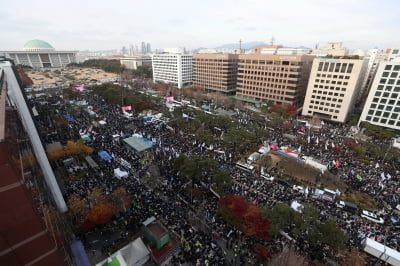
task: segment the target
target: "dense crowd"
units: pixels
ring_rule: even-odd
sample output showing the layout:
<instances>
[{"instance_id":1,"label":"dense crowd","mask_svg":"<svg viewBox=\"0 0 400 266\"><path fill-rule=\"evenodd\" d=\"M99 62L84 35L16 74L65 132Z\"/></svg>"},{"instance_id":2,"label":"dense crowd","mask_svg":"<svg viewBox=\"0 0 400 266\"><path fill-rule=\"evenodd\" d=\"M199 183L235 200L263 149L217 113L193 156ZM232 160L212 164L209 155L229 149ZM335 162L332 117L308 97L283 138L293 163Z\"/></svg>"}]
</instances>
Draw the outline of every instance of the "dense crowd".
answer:
<instances>
[{"instance_id":1,"label":"dense crowd","mask_svg":"<svg viewBox=\"0 0 400 266\"><path fill-rule=\"evenodd\" d=\"M262 127L270 131L270 138L268 142L298 150L300 156L311 156L318 159L345 182L348 186L368 194L377 200L379 209L385 216L387 223L381 225L372 223L336 208L333 202L315 200L305 193L262 178L256 174L235 168L234 164L241 155L222 152L222 144L217 141L212 145L198 142L183 129L172 127L164 123L149 123L136 113L129 119L121 115L120 106L107 104L100 96L89 93L80 95L95 112L95 117L81 107L77 109L69 105L41 105L36 102L31 103L37 107L39 114L35 122L41 127L54 127L52 116L59 114L69 117L67 134L57 134L44 136L45 142L59 141L63 143L70 139L79 140L83 132L91 136L91 141L88 145L94 149L93 158L99 167L86 172L83 177L66 183L66 199L73 195L88 200L89 193L99 187L106 195L121 186L125 187L129 195L136 203L131 205L122 215L120 221L121 239L127 236L124 232L133 231L141 226L142 222L153 215L167 226L170 231L181 239L181 251L173 259L171 263L177 265L185 263L197 265L255 264L254 240L243 237L242 233L227 225L216 213L218 199L211 194L201 199L192 199L185 191L185 186L177 177L173 165L173 160L183 154L188 157L197 156L204 158L213 158L222 167L229 170L233 181L229 192L240 195L252 202L273 206L278 202L289 203L294 200L304 203L312 202L319 209L319 219L323 221L333 217L348 237L348 247L359 247L362 239L369 237L400 251L400 231L390 224L389 216L396 216L395 210L399 202L398 191L399 165L373 159L374 163L370 164L356 160L351 150L347 148L335 149L337 145L356 141L349 136L350 127L342 125L323 124L319 130L308 133L302 124L294 120L290 132L296 139L283 137L281 128L276 127L268 121L260 122ZM134 153L124 145L122 137L136 134L153 141L154 145L152 152L144 155ZM326 247L310 252L308 243L300 236L295 249L304 254L319 253L316 257L322 259L332 255ZM282 251L289 242L288 238L280 236L264 243L271 248L271 253L276 254ZM160 180L150 188L143 181L152 166L157 166L159 170ZM130 162L129 176L122 179L114 178L114 168L124 168L120 161ZM253 122L249 111L236 110L235 117L243 126ZM67 167L71 176L80 172L84 163L77 161ZM233 251L233 258L229 259L225 251L217 241L220 237L227 242L226 248ZM112 157L112 161L104 161L96 154L100 151L107 151ZM203 222L203 231L193 226L192 219L197 219ZM375 144L388 143L387 141L374 139ZM215 132L215 140L220 138L220 132ZM105 121L104 125L94 122L100 120ZM102 251L107 255L107 247Z\"/></svg>"}]
</instances>

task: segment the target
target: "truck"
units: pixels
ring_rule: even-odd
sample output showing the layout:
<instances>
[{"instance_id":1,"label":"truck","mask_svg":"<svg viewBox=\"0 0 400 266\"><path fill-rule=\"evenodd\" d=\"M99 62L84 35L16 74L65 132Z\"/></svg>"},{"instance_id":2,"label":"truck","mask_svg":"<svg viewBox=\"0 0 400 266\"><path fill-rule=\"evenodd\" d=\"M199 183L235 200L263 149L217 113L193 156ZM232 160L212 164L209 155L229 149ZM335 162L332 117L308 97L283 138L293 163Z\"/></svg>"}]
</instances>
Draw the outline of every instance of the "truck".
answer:
<instances>
[{"instance_id":1,"label":"truck","mask_svg":"<svg viewBox=\"0 0 400 266\"><path fill-rule=\"evenodd\" d=\"M251 164L258 160L258 158L259 160L261 156L260 153L256 152L255 152L251 154L250 154L248 158L247 159L247 164Z\"/></svg>"},{"instance_id":2,"label":"truck","mask_svg":"<svg viewBox=\"0 0 400 266\"><path fill-rule=\"evenodd\" d=\"M377 258L382 261L387 263L391 265L400 265L400 254L399 252L380 243L370 238L365 238L362 242L363 250L367 253Z\"/></svg>"}]
</instances>

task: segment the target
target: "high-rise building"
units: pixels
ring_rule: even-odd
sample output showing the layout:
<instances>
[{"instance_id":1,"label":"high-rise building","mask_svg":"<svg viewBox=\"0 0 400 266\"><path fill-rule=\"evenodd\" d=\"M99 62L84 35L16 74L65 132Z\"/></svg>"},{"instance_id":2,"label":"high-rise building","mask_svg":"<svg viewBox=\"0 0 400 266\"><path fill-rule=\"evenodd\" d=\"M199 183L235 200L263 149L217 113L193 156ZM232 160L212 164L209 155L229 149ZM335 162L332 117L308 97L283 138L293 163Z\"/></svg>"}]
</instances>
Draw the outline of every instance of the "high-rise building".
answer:
<instances>
[{"instance_id":1,"label":"high-rise building","mask_svg":"<svg viewBox=\"0 0 400 266\"><path fill-rule=\"evenodd\" d=\"M376 73L379 63L385 61L387 58L387 54L382 51L378 49L369 49L366 53L364 57L365 60L367 60L367 67L365 75L361 86L360 96L360 105L364 103L369 91Z\"/></svg>"},{"instance_id":2,"label":"high-rise building","mask_svg":"<svg viewBox=\"0 0 400 266\"><path fill-rule=\"evenodd\" d=\"M156 82L160 82L170 84L180 89L184 86L192 84L192 55L186 54L174 54L153 54L152 59L153 81Z\"/></svg>"},{"instance_id":3,"label":"high-rise building","mask_svg":"<svg viewBox=\"0 0 400 266\"><path fill-rule=\"evenodd\" d=\"M365 121L375 125L381 126L398 130L400 130L400 56L390 61L381 62L378 68L365 104L360 118L360 122Z\"/></svg>"},{"instance_id":4,"label":"high-rise building","mask_svg":"<svg viewBox=\"0 0 400 266\"><path fill-rule=\"evenodd\" d=\"M51 207L55 206L62 211L66 210L65 204L54 198L55 183L51 184L45 181L47 177L43 170L43 160L37 146L42 144L36 142L32 119L29 120L29 111L24 100L23 95L16 76L16 71L11 61L1 58L0 63L0 170L1 174L0 183L0 265L71 265L69 258L63 248L62 233L56 228L63 228L62 222L65 218L55 218L60 214ZM50 218L50 211L54 215Z\"/></svg>"},{"instance_id":5,"label":"high-rise building","mask_svg":"<svg viewBox=\"0 0 400 266\"><path fill-rule=\"evenodd\" d=\"M265 47L259 46L254 49L254 54L239 54L238 76L237 81L236 99L253 103L265 103L269 101L276 104L287 105L291 104L300 107L303 102L312 61L314 57L306 55L298 55L294 54L284 55L280 55L276 54L278 46L267 46ZM271 48L275 51L273 54L264 54L262 52Z\"/></svg>"},{"instance_id":6,"label":"high-rise building","mask_svg":"<svg viewBox=\"0 0 400 266\"><path fill-rule=\"evenodd\" d=\"M38 40L32 40L25 43L24 47L22 51L0 51L0 53L4 53L8 55L17 64L25 66L29 66L35 69L52 68L62 68L67 66L68 64L77 62L77 51L57 51L48 43L44 41Z\"/></svg>"},{"instance_id":7,"label":"high-rise building","mask_svg":"<svg viewBox=\"0 0 400 266\"><path fill-rule=\"evenodd\" d=\"M145 42L142 42L141 45L141 52L142 54L146 54L147 52L147 47Z\"/></svg>"},{"instance_id":8,"label":"high-rise building","mask_svg":"<svg viewBox=\"0 0 400 266\"><path fill-rule=\"evenodd\" d=\"M303 116L317 116L323 119L342 123L347 121L354 108L355 103L359 95L366 68L366 61L359 59L344 59L322 58L314 58L305 99L302 112Z\"/></svg>"},{"instance_id":9,"label":"high-rise building","mask_svg":"<svg viewBox=\"0 0 400 266\"><path fill-rule=\"evenodd\" d=\"M146 53L151 53L151 48L150 43L147 43L146 48Z\"/></svg>"},{"instance_id":10,"label":"high-rise building","mask_svg":"<svg viewBox=\"0 0 400 266\"><path fill-rule=\"evenodd\" d=\"M239 55L235 54L207 53L193 54L193 86L200 88L207 91L219 92L228 95L235 95L236 87L237 78Z\"/></svg>"}]
</instances>

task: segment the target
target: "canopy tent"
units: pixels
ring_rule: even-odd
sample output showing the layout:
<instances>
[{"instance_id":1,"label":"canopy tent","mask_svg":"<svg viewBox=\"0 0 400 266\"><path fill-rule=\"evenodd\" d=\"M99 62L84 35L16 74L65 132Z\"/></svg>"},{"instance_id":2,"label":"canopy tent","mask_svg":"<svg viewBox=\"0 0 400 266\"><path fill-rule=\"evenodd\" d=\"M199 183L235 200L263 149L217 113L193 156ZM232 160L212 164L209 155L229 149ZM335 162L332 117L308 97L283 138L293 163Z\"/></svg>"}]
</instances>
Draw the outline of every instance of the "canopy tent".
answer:
<instances>
[{"instance_id":1,"label":"canopy tent","mask_svg":"<svg viewBox=\"0 0 400 266\"><path fill-rule=\"evenodd\" d=\"M154 143L144 138L140 137L134 135L134 136L127 138L126 138L123 140L126 144L127 145L136 152L139 153L140 153L151 148L153 144Z\"/></svg>"},{"instance_id":2,"label":"canopy tent","mask_svg":"<svg viewBox=\"0 0 400 266\"><path fill-rule=\"evenodd\" d=\"M85 157L86 162L88 163L91 168L96 168L98 167L97 163L93 160L91 156L89 156L89 155Z\"/></svg>"},{"instance_id":3,"label":"canopy tent","mask_svg":"<svg viewBox=\"0 0 400 266\"><path fill-rule=\"evenodd\" d=\"M112 156L110 155L105 151L100 151L99 153L98 151L98 155L105 161L109 161L112 160Z\"/></svg>"},{"instance_id":4,"label":"canopy tent","mask_svg":"<svg viewBox=\"0 0 400 266\"><path fill-rule=\"evenodd\" d=\"M103 120L101 120L97 122L101 125L105 125L107 123Z\"/></svg>"},{"instance_id":5,"label":"canopy tent","mask_svg":"<svg viewBox=\"0 0 400 266\"><path fill-rule=\"evenodd\" d=\"M83 245L80 239L77 238L72 241L70 245L74 261L76 265L88 266L92 265L91 264L88 257Z\"/></svg>"},{"instance_id":6,"label":"canopy tent","mask_svg":"<svg viewBox=\"0 0 400 266\"><path fill-rule=\"evenodd\" d=\"M84 134L81 136L81 140L82 139L85 141L91 141L91 138L88 136L90 135Z\"/></svg>"},{"instance_id":7,"label":"canopy tent","mask_svg":"<svg viewBox=\"0 0 400 266\"><path fill-rule=\"evenodd\" d=\"M123 178L128 177L128 172L118 169L120 168L115 168L117 169L114 169L114 176L119 179Z\"/></svg>"},{"instance_id":8,"label":"canopy tent","mask_svg":"<svg viewBox=\"0 0 400 266\"><path fill-rule=\"evenodd\" d=\"M98 266L117 266L133 265L138 266L143 265L149 260L150 256L150 252L143 242L141 238L138 238L122 248L113 254L108 258L95 265Z\"/></svg>"}]
</instances>

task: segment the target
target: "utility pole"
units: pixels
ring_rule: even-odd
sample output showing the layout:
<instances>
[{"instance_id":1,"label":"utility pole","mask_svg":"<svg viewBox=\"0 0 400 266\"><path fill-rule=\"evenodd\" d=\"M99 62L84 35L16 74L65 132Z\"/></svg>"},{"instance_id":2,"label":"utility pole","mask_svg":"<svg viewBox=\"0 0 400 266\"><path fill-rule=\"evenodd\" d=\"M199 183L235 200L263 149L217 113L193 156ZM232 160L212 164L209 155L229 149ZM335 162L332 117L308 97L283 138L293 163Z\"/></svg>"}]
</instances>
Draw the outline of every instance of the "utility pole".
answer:
<instances>
[{"instance_id":1,"label":"utility pole","mask_svg":"<svg viewBox=\"0 0 400 266\"><path fill-rule=\"evenodd\" d=\"M239 52L241 55L242 51L242 41L240 38L239 43L239 50L240 48Z\"/></svg>"},{"instance_id":2,"label":"utility pole","mask_svg":"<svg viewBox=\"0 0 400 266\"><path fill-rule=\"evenodd\" d=\"M275 38L272 36L270 40L270 45L273 46L275 41Z\"/></svg>"}]
</instances>

